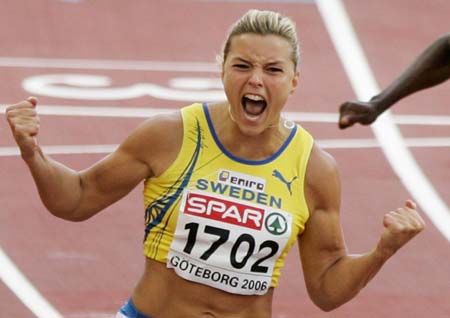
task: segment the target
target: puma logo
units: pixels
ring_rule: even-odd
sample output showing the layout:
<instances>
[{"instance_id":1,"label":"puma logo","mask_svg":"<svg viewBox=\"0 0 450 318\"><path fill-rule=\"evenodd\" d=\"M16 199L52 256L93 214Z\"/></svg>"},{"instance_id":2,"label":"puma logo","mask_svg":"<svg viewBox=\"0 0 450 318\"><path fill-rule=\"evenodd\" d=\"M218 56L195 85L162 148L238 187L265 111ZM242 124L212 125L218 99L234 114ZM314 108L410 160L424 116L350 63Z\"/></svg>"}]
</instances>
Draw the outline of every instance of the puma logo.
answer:
<instances>
[{"instance_id":1,"label":"puma logo","mask_svg":"<svg viewBox=\"0 0 450 318\"><path fill-rule=\"evenodd\" d=\"M299 177L295 176L293 177L291 181L287 181L284 177L277 169L273 170L272 176L273 176L278 179L283 183L285 184L290 194L291 195L292 195L291 184Z\"/></svg>"}]
</instances>

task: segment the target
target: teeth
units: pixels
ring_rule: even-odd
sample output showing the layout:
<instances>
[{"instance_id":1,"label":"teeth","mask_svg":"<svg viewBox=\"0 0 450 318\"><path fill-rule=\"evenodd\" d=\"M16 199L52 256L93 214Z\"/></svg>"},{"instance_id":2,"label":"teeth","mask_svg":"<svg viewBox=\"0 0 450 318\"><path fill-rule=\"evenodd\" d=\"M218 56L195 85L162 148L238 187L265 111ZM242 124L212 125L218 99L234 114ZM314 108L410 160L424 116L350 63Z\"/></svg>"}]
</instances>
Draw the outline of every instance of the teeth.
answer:
<instances>
[{"instance_id":1,"label":"teeth","mask_svg":"<svg viewBox=\"0 0 450 318\"><path fill-rule=\"evenodd\" d=\"M254 101L262 101L265 99L261 97L261 96L249 94L247 94L243 97L250 99Z\"/></svg>"},{"instance_id":2,"label":"teeth","mask_svg":"<svg viewBox=\"0 0 450 318\"><path fill-rule=\"evenodd\" d=\"M259 115L253 115L246 113L245 112L245 116L248 120L255 121L259 118Z\"/></svg>"}]
</instances>

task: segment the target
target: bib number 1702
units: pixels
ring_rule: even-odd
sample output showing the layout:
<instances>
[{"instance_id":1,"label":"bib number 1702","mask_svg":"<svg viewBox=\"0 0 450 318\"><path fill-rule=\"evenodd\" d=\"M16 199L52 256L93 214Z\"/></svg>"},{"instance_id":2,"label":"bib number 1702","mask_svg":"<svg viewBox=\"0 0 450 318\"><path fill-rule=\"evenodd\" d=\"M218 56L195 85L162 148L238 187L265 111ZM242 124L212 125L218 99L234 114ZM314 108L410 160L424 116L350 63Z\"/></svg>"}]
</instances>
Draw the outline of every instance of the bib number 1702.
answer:
<instances>
[{"instance_id":1,"label":"bib number 1702","mask_svg":"<svg viewBox=\"0 0 450 318\"><path fill-rule=\"evenodd\" d=\"M233 244L230 252L229 259L232 268L241 269L246 266L250 258L257 248L258 254L264 254L251 265L251 272L258 273L268 273L269 267L262 264L277 253L279 249L279 246L277 242L269 240L264 241L258 246L253 236L249 234L244 233L239 235ZM200 259L206 261L217 251L219 247L226 243L229 239L230 235L230 231L222 228L206 225L203 229L203 235L207 234L216 237L216 239L211 239L211 245L201 254ZM186 244L183 250L185 253L190 254L195 246L199 233L199 223L192 222L185 224L185 229L189 231ZM238 250L239 252L245 251L242 255L238 255ZM245 250L245 244L247 247Z\"/></svg>"}]
</instances>

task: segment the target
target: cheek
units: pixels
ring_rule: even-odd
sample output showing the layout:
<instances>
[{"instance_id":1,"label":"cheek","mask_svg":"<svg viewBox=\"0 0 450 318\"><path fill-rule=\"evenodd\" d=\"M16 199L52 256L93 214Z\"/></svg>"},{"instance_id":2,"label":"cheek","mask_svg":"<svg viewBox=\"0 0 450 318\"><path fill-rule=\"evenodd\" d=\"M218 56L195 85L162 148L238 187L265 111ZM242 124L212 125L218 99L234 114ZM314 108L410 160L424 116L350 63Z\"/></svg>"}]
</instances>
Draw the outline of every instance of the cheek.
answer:
<instances>
[{"instance_id":1,"label":"cheek","mask_svg":"<svg viewBox=\"0 0 450 318\"><path fill-rule=\"evenodd\" d=\"M291 86L284 83L285 84L281 85L277 86L278 87L272 86L275 88L271 92L272 107L273 111L278 112L282 111L282 110L287 102L289 97L291 94L292 88Z\"/></svg>"},{"instance_id":2,"label":"cheek","mask_svg":"<svg viewBox=\"0 0 450 318\"><path fill-rule=\"evenodd\" d=\"M275 81L272 86L274 89L273 93L275 94L274 98L282 100L286 100L293 90L293 87L291 83L287 81Z\"/></svg>"},{"instance_id":3,"label":"cheek","mask_svg":"<svg viewBox=\"0 0 450 318\"><path fill-rule=\"evenodd\" d=\"M230 86L233 86L229 83L231 83L230 77L227 75L226 75L222 77L222 83L225 90L228 90Z\"/></svg>"},{"instance_id":4,"label":"cheek","mask_svg":"<svg viewBox=\"0 0 450 318\"><path fill-rule=\"evenodd\" d=\"M222 78L222 82L225 90L227 93L228 94L229 93L234 94L232 93L237 93L245 81L241 78L238 76L227 75Z\"/></svg>"},{"instance_id":5,"label":"cheek","mask_svg":"<svg viewBox=\"0 0 450 318\"><path fill-rule=\"evenodd\" d=\"M238 90L239 85L235 79L229 76L225 76L222 81L223 83L223 88L228 101L229 102L233 104L237 102L239 94L239 88Z\"/></svg>"}]
</instances>

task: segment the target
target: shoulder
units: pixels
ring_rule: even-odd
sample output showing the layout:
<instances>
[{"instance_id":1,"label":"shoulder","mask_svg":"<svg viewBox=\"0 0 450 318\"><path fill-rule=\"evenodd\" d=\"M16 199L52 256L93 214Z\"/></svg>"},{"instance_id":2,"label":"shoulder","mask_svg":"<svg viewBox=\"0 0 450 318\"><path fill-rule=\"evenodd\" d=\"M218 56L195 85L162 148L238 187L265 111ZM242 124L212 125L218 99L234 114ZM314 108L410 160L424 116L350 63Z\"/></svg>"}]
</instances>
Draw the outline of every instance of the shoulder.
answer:
<instances>
[{"instance_id":1,"label":"shoulder","mask_svg":"<svg viewBox=\"0 0 450 318\"><path fill-rule=\"evenodd\" d=\"M335 160L332 155L327 152L319 147L315 142L312 147L310 157L307 168L307 177L312 184L322 177L328 177L333 175L337 173L337 164Z\"/></svg>"},{"instance_id":2,"label":"shoulder","mask_svg":"<svg viewBox=\"0 0 450 318\"><path fill-rule=\"evenodd\" d=\"M159 114L147 119L134 130L125 141L125 145L134 146L138 145L141 146L149 145L154 146L158 144L164 144L164 142L172 138L176 138L177 134L182 133L183 126L180 111L174 111L174 112Z\"/></svg>"},{"instance_id":3,"label":"shoulder","mask_svg":"<svg viewBox=\"0 0 450 318\"><path fill-rule=\"evenodd\" d=\"M314 144L312 148L306 171L305 189L308 205L311 211L321 208L333 206L340 202L340 179L337 164L334 158L328 153L315 144Z\"/></svg>"},{"instance_id":4,"label":"shoulder","mask_svg":"<svg viewBox=\"0 0 450 318\"><path fill-rule=\"evenodd\" d=\"M119 149L130 154L137 159L147 164L152 172L152 175L158 175L161 171L165 169L165 163L170 164L175 158L178 153L182 143L183 135L183 124L180 110L168 113L160 114L151 117L138 126L126 139L120 146Z\"/></svg>"}]
</instances>

